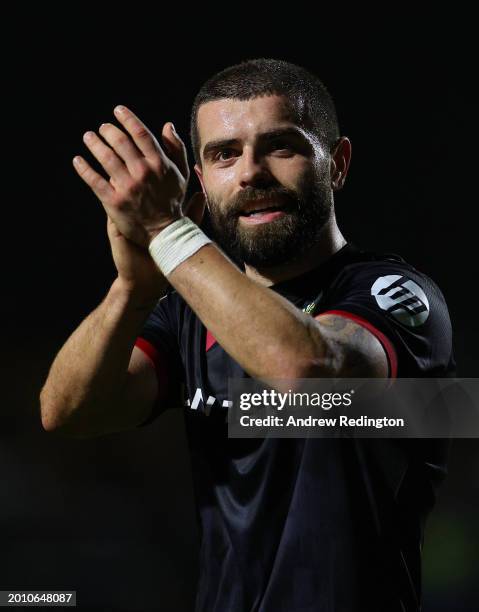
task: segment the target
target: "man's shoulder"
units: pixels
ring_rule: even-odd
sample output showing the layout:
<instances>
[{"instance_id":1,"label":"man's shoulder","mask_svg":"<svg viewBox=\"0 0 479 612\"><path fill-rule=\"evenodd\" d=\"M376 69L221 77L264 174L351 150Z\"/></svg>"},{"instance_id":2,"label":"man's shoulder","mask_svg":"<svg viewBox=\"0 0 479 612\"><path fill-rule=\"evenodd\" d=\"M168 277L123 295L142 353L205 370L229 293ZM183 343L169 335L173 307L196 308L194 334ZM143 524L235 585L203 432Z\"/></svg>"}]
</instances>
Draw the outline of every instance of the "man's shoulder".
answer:
<instances>
[{"instance_id":1,"label":"man's shoulder","mask_svg":"<svg viewBox=\"0 0 479 612\"><path fill-rule=\"evenodd\" d=\"M421 274L418 270L401 255L395 252L389 252L365 249L351 244L349 249L348 256L345 260L342 271L352 270L378 270L384 266L389 267L393 267Z\"/></svg>"},{"instance_id":2,"label":"man's shoulder","mask_svg":"<svg viewBox=\"0 0 479 612\"><path fill-rule=\"evenodd\" d=\"M387 252L368 250L352 246L348 258L344 261L344 265L337 269L337 273L331 281L332 286L347 283L357 284L372 283L371 288L377 282L375 290L382 290L390 284L395 284L411 280L423 285L430 291L443 296L436 282L425 272L419 269L396 252Z\"/></svg>"},{"instance_id":3,"label":"man's shoulder","mask_svg":"<svg viewBox=\"0 0 479 612\"><path fill-rule=\"evenodd\" d=\"M322 310L344 310L374 321L378 325L383 323L397 327L398 325L406 330L413 329L417 332L429 333L432 329L440 332L450 329L451 325L447 304L443 294L434 280L427 274L419 270L397 253L368 251L355 248L330 280L328 284L320 306Z\"/></svg>"}]
</instances>

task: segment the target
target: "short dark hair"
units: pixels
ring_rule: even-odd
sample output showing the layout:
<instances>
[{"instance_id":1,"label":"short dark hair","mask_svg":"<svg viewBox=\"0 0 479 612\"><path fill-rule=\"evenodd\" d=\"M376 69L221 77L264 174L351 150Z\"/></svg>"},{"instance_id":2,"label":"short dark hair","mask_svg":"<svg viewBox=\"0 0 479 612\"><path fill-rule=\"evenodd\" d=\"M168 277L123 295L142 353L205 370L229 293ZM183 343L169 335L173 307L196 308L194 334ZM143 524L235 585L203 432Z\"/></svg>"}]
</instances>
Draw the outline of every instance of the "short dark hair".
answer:
<instances>
[{"instance_id":1,"label":"short dark hair","mask_svg":"<svg viewBox=\"0 0 479 612\"><path fill-rule=\"evenodd\" d=\"M247 100L268 95L282 95L286 97L299 124L310 128L324 146L330 149L339 137L339 127L334 103L330 94L324 84L314 75L304 68L283 60L260 58L245 61L227 68L218 73L205 82L194 99L191 115L190 131L191 143L196 163L201 164L199 137L197 123L198 110L201 105L214 100L227 99Z\"/></svg>"}]
</instances>

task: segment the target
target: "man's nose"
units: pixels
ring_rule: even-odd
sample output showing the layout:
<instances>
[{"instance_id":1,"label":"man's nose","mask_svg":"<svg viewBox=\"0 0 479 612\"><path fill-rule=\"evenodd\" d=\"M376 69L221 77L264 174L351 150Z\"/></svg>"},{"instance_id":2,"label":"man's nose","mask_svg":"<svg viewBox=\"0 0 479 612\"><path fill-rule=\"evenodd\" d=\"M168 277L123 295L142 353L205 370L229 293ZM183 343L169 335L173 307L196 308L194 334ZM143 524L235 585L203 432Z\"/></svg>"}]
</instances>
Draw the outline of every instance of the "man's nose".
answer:
<instances>
[{"instance_id":1,"label":"man's nose","mask_svg":"<svg viewBox=\"0 0 479 612\"><path fill-rule=\"evenodd\" d=\"M240 164L240 174L239 178L241 187L244 188L249 186L256 187L268 186L272 181L272 176L266 162L262 156L258 156L254 151L245 149L241 157Z\"/></svg>"}]
</instances>

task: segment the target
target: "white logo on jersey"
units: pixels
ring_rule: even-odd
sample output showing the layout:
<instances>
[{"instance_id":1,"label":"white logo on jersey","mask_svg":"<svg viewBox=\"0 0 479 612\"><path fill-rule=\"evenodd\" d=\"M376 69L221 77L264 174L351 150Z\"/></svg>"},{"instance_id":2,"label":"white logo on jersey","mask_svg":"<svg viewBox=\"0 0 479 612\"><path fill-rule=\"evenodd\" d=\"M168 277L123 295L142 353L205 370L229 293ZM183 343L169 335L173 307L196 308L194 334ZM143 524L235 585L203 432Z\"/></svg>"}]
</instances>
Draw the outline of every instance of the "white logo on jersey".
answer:
<instances>
[{"instance_id":1,"label":"white logo on jersey","mask_svg":"<svg viewBox=\"0 0 479 612\"><path fill-rule=\"evenodd\" d=\"M212 406L214 405L217 400L217 398L213 396L208 396L206 402L201 389L197 388L195 392L194 396L192 400L188 399L185 400L185 405L189 407L194 410L198 410L200 403L203 407L202 412L208 416L210 414ZM229 400L223 400L221 404L222 407L229 408L232 406L232 402Z\"/></svg>"},{"instance_id":2,"label":"white logo on jersey","mask_svg":"<svg viewBox=\"0 0 479 612\"><path fill-rule=\"evenodd\" d=\"M401 275L386 275L378 278L374 283L371 289L371 295L374 296L379 307L389 313L402 324L412 327L418 326L422 324L427 320L429 313L429 303L427 297L421 287L416 283L410 279Z\"/></svg>"}]
</instances>

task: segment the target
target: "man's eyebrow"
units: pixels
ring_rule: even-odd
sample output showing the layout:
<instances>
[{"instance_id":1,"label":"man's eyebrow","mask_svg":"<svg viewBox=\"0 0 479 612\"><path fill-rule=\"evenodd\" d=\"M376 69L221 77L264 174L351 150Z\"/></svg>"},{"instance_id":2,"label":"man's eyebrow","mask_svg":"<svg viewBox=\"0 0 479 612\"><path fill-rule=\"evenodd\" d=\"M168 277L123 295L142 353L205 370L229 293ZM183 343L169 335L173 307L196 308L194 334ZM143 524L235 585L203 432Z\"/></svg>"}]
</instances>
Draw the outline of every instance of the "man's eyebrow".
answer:
<instances>
[{"instance_id":1,"label":"man's eyebrow","mask_svg":"<svg viewBox=\"0 0 479 612\"><path fill-rule=\"evenodd\" d=\"M280 128L259 134L256 139L259 141L269 141L280 137L293 136L304 138L303 132L298 127L287 127L285 128ZM225 148L238 144L239 139L219 139L206 143L203 149L203 156L206 157L210 152L218 149Z\"/></svg>"},{"instance_id":2,"label":"man's eyebrow","mask_svg":"<svg viewBox=\"0 0 479 612\"><path fill-rule=\"evenodd\" d=\"M212 141L206 143L203 149L203 156L206 157L211 151L232 146L238 143L240 141L237 139L221 139Z\"/></svg>"},{"instance_id":3,"label":"man's eyebrow","mask_svg":"<svg viewBox=\"0 0 479 612\"><path fill-rule=\"evenodd\" d=\"M296 127L288 127L284 128L278 128L278 129L263 133L259 135L258 140L266 140L266 141L275 139L280 137L289 136L304 137L302 130Z\"/></svg>"}]
</instances>

